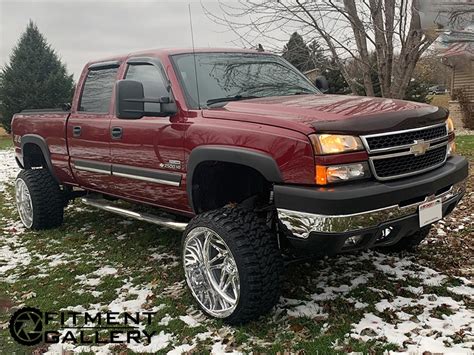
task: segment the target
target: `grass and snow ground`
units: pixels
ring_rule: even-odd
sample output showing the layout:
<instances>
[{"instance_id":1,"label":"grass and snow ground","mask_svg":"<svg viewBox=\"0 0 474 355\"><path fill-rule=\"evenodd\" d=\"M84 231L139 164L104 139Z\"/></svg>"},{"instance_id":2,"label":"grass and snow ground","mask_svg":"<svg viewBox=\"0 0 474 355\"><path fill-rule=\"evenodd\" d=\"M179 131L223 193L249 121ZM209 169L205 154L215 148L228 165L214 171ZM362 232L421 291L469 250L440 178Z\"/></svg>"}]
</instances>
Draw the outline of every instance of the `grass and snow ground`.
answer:
<instances>
[{"instance_id":1,"label":"grass and snow ground","mask_svg":"<svg viewBox=\"0 0 474 355\"><path fill-rule=\"evenodd\" d=\"M262 352L266 353L287 352L295 353L398 352L420 353L424 352L468 354L474 350L474 297L473 272L474 196L471 175L469 189L461 205L447 220L437 224L429 238L419 249L419 254L400 254L384 255L373 251L290 265L286 270L282 298L271 314L244 326L233 328L207 318L199 311L185 287L179 261L180 234L143 223L129 220L75 203L66 208L64 225L58 229L40 232L26 231L21 225L15 209L12 183L17 170L11 150L2 150L0 157L0 353L36 353L63 354L71 351L100 353L154 352L176 354L191 352L233 353ZM33 306L42 310L158 312L151 326L143 324L142 329L156 332L149 343L123 345L77 346L66 344L25 348L13 341L8 333L8 321L14 310L24 305Z\"/></svg>"}]
</instances>

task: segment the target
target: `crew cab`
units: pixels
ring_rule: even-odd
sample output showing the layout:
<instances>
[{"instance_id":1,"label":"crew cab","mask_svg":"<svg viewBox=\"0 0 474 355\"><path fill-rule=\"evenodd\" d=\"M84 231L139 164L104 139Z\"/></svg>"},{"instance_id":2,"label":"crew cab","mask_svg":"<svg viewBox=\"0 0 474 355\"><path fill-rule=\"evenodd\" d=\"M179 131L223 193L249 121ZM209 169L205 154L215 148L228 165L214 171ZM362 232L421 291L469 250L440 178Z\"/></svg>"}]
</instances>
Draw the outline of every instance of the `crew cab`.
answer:
<instances>
[{"instance_id":1,"label":"crew cab","mask_svg":"<svg viewBox=\"0 0 474 355\"><path fill-rule=\"evenodd\" d=\"M183 231L182 258L185 277L191 293L205 313L233 324L245 322L268 312L278 300L284 253L327 255L375 247L401 250L415 247L427 234L431 225L451 212L464 194L468 165L465 159L455 154L454 127L445 109L424 104L384 98L330 95L324 94L296 69L279 56L258 51L217 49L183 50L152 50L88 62L80 77L69 110L27 110L14 115L12 126L16 160L22 169L16 181L16 199L20 217L26 227L36 229L52 228L62 224L64 207L68 200L80 197L84 203L115 213ZM137 204L149 205L147 212L133 208Z\"/></svg>"}]
</instances>

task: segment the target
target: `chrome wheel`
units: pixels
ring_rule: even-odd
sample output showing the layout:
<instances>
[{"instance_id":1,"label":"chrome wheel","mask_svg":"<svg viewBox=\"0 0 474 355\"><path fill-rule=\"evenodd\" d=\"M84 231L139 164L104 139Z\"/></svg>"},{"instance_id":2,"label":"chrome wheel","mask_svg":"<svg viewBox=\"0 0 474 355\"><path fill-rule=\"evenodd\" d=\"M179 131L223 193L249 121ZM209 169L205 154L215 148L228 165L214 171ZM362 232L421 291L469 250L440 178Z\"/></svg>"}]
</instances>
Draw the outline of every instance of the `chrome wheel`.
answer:
<instances>
[{"instance_id":1,"label":"chrome wheel","mask_svg":"<svg viewBox=\"0 0 474 355\"><path fill-rule=\"evenodd\" d=\"M15 185L16 192L15 192L17 208L22 222L27 228L31 228L33 221L33 209L31 197L30 193L26 184L22 179L17 179Z\"/></svg>"},{"instance_id":2,"label":"chrome wheel","mask_svg":"<svg viewBox=\"0 0 474 355\"><path fill-rule=\"evenodd\" d=\"M186 280L189 287L193 295L206 312L215 317L221 318L225 318L233 313L238 303L240 294L240 281L237 266L234 258L229 248L225 242L217 233L210 229L205 227L196 227L189 232L184 241L183 262Z\"/></svg>"}]
</instances>

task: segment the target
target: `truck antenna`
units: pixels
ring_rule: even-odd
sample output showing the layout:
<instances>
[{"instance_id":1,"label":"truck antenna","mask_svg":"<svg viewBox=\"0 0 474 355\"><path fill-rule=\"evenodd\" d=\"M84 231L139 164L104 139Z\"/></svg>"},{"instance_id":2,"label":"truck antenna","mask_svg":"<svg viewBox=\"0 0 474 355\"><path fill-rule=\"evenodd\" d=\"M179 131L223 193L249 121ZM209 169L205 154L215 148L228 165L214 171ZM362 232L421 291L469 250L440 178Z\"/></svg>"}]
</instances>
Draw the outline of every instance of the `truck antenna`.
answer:
<instances>
[{"instance_id":1,"label":"truck antenna","mask_svg":"<svg viewBox=\"0 0 474 355\"><path fill-rule=\"evenodd\" d=\"M198 80L197 69L196 57L194 40L193 29L193 24L192 20L191 7L189 2L188 4L189 18L190 22L191 36L192 43L193 57L195 74L196 90L197 94L198 108L201 109L200 101L199 88Z\"/></svg>"}]
</instances>

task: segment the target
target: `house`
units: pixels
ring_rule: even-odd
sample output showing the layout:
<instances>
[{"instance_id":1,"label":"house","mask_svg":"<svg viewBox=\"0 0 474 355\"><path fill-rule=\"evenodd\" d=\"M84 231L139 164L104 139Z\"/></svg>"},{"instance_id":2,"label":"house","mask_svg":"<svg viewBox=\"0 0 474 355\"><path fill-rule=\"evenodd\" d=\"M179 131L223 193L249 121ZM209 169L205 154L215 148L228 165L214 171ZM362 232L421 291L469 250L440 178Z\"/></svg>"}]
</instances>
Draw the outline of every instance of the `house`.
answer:
<instances>
[{"instance_id":1,"label":"house","mask_svg":"<svg viewBox=\"0 0 474 355\"><path fill-rule=\"evenodd\" d=\"M452 31L449 35L448 45L439 53L443 63L449 66L452 70L452 77L450 90L452 97L460 90L467 99L469 103L471 115L474 119L474 93L474 24L461 31ZM462 114L462 109L458 101L453 100L449 102L449 109L457 127L463 127Z\"/></svg>"}]
</instances>

